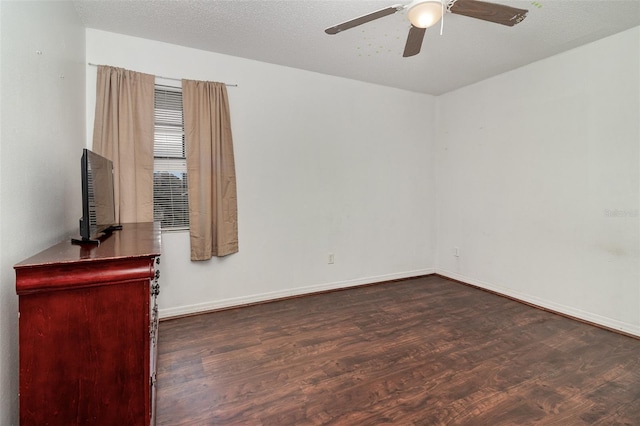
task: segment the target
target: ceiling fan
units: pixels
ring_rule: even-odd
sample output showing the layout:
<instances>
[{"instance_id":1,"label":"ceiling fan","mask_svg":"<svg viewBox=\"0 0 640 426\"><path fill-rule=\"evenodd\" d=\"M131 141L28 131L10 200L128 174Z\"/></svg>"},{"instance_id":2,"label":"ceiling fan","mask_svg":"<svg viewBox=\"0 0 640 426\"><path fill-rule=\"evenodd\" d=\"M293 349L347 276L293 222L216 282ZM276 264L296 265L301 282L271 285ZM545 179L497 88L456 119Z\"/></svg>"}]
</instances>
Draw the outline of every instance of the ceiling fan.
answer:
<instances>
[{"instance_id":1,"label":"ceiling fan","mask_svg":"<svg viewBox=\"0 0 640 426\"><path fill-rule=\"evenodd\" d=\"M475 0L414 0L406 5L396 4L356 18L326 29L326 33L332 35L343 31L406 9L408 18L411 24L403 55L403 57L410 57L419 53L422 45L426 29L436 24L442 17L445 12L456 14L509 26L513 26L519 23L526 17L528 10L516 8L504 5Z\"/></svg>"}]
</instances>

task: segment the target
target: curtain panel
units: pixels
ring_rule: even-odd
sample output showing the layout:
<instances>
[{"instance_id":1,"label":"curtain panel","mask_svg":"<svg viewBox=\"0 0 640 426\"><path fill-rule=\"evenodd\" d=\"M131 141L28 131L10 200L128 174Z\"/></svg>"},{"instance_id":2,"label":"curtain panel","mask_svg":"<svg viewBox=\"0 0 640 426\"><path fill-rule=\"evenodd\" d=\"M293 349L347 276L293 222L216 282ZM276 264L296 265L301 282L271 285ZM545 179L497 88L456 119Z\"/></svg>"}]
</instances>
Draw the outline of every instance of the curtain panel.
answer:
<instances>
[{"instance_id":1,"label":"curtain panel","mask_svg":"<svg viewBox=\"0 0 640 426\"><path fill-rule=\"evenodd\" d=\"M93 138L93 151L111 160L114 166L114 187L116 206L116 221L120 223L153 222L153 160L154 116L154 94L155 76L108 66L98 66L97 79L95 118Z\"/></svg>"},{"instance_id":2,"label":"curtain panel","mask_svg":"<svg viewBox=\"0 0 640 426\"><path fill-rule=\"evenodd\" d=\"M191 255L191 260L207 260L214 256L225 256L238 251L237 199L235 166L228 100L226 86L222 83L188 80L182 80L185 137L187 168Z\"/></svg>"}]
</instances>

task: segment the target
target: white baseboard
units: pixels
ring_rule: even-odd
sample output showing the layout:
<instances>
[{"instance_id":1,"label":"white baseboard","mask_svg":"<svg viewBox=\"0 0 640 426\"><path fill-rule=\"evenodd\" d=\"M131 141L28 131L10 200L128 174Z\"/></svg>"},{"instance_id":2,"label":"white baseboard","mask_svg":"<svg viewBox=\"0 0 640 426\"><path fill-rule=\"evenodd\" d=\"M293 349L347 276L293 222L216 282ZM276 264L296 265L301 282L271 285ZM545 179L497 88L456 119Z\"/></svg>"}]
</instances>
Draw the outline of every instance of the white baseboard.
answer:
<instances>
[{"instance_id":1,"label":"white baseboard","mask_svg":"<svg viewBox=\"0 0 640 426\"><path fill-rule=\"evenodd\" d=\"M159 309L159 315L160 319L166 319L175 317L200 313L273 300L290 297L326 291L342 289L357 286L382 282L428 275L435 273L435 268L424 269L391 274L367 277L350 280L306 286L272 292L258 294L240 297L207 302L171 308Z\"/></svg>"},{"instance_id":2,"label":"white baseboard","mask_svg":"<svg viewBox=\"0 0 640 426\"><path fill-rule=\"evenodd\" d=\"M196 304L170 308L160 309L159 313L160 319L164 319L212 311L274 300L326 291L344 289L357 286L401 279L437 274L528 303L546 309L636 336L640 336L640 326L631 324L577 309L489 283L446 270L437 268L429 268L419 270L376 276L367 277L350 280L307 286L234 298L205 302Z\"/></svg>"},{"instance_id":3,"label":"white baseboard","mask_svg":"<svg viewBox=\"0 0 640 426\"><path fill-rule=\"evenodd\" d=\"M640 326L620 321L560 304L506 288L458 274L458 273L436 268L436 274L456 280L528 303L536 306L579 319L636 336L640 336Z\"/></svg>"}]
</instances>

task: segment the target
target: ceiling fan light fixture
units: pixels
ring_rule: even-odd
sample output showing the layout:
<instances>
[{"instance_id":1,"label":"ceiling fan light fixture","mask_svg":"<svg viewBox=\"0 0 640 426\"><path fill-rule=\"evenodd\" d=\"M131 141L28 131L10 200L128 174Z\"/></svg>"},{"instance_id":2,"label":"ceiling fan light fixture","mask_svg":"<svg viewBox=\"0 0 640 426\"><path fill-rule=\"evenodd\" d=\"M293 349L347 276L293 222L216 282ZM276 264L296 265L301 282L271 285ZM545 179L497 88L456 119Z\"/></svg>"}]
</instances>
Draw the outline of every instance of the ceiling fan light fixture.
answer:
<instances>
[{"instance_id":1,"label":"ceiling fan light fixture","mask_svg":"<svg viewBox=\"0 0 640 426\"><path fill-rule=\"evenodd\" d=\"M409 20L413 26L420 28L427 28L434 25L442 18L443 8L441 1L426 1L422 2L418 2L409 8L407 14Z\"/></svg>"}]
</instances>

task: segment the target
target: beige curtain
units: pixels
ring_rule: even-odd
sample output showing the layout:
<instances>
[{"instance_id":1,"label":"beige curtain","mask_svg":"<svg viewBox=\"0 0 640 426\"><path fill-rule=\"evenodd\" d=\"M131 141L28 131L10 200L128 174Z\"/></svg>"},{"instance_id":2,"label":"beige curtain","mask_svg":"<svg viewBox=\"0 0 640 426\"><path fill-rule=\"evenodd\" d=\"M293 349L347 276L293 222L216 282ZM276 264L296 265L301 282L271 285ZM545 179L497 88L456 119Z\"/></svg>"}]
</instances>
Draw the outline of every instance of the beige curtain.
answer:
<instances>
[{"instance_id":1,"label":"beige curtain","mask_svg":"<svg viewBox=\"0 0 640 426\"><path fill-rule=\"evenodd\" d=\"M237 201L235 167L228 101L226 86L220 83L186 80L182 80L184 120L187 166L191 253L191 260L206 260L214 256L224 256L238 251Z\"/></svg>"},{"instance_id":2,"label":"beige curtain","mask_svg":"<svg viewBox=\"0 0 640 426\"><path fill-rule=\"evenodd\" d=\"M97 86L94 130L93 137L93 151L111 160L114 166L114 188L116 203L116 221L120 223L145 222L153 222L153 152L154 118L154 89L155 79L153 75L139 73L115 67L99 66L97 76Z\"/></svg>"}]
</instances>

